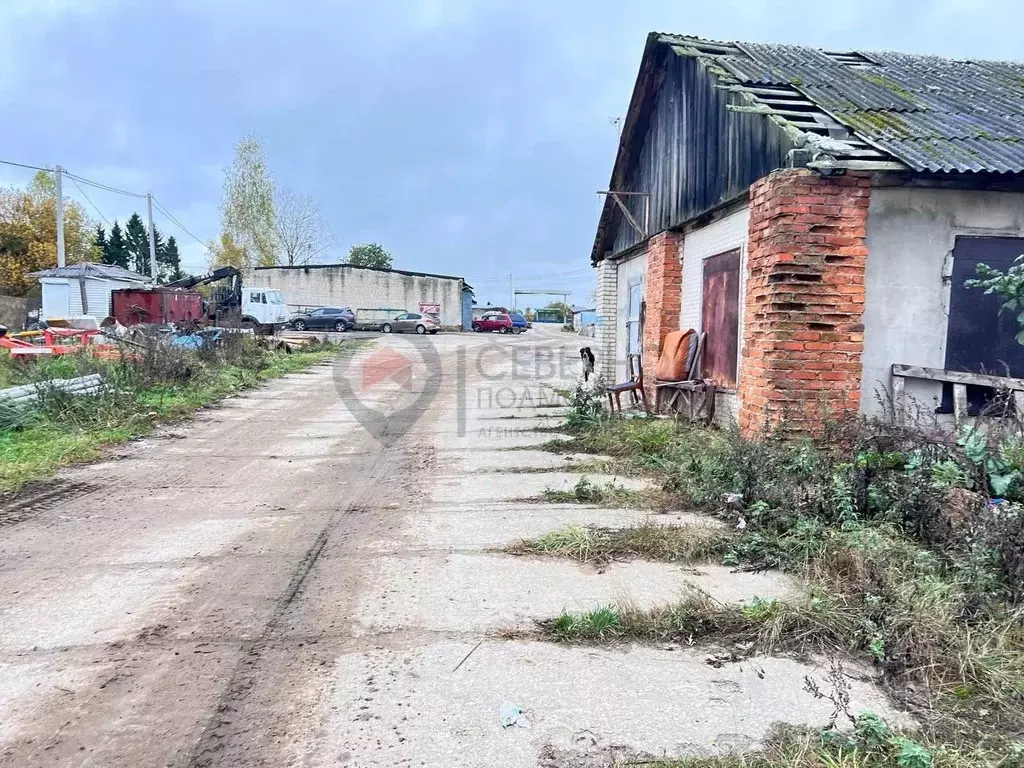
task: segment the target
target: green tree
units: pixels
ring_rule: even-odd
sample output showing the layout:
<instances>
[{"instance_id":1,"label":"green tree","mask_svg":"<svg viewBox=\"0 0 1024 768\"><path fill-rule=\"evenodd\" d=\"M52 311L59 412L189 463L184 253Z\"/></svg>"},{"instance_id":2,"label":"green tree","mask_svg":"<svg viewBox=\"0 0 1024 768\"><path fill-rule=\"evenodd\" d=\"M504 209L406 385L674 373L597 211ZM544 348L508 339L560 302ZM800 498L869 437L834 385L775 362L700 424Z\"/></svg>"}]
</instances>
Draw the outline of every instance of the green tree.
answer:
<instances>
[{"instance_id":1,"label":"green tree","mask_svg":"<svg viewBox=\"0 0 1024 768\"><path fill-rule=\"evenodd\" d=\"M391 269L393 263L391 254L380 245L376 243L368 243L351 247L347 263L353 266Z\"/></svg>"},{"instance_id":2,"label":"green tree","mask_svg":"<svg viewBox=\"0 0 1024 768\"><path fill-rule=\"evenodd\" d=\"M118 266L127 269L129 265L129 257L126 243L119 223L115 219L110 234L107 240L103 258L104 263Z\"/></svg>"},{"instance_id":3,"label":"green tree","mask_svg":"<svg viewBox=\"0 0 1024 768\"><path fill-rule=\"evenodd\" d=\"M138 213L133 213L126 224L125 235L128 257L129 269L143 275L149 275L149 241L147 229Z\"/></svg>"},{"instance_id":4,"label":"green tree","mask_svg":"<svg viewBox=\"0 0 1024 768\"><path fill-rule=\"evenodd\" d=\"M249 265L247 252L235 242L231 234L227 232L222 232L218 241L209 241L207 247L211 255L210 264L211 269L223 266L233 266L242 270Z\"/></svg>"},{"instance_id":5,"label":"green tree","mask_svg":"<svg viewBox=\"0 0 1024 768\"><path fill-rule=\"evenodd\" d=\"M18 296L24 295L38 287L38 281L30 275L37 270L55 267L57 263L56 222L56 184L50 172L40 170L26 189L0 188L0 293ZM94 243L95 226L78 203L72 200L64 200L64 225L66 262L70 264L88 260L100 261L101 256Z\"/></svg>"},{"instance_id":6,"label":"green tree","mask_svg":"<svg viewBox=\"0 0 1024 768\"><path fill-rule=\"evenodd\" d=\"M242 137L236 146L232 165L226 168L221 208L222 232L229 236L234 248L241 251L244 256L244 266L273 266L277 260L276 248L277 236L275 229L275 188L261 143L251 134Z\"/></svg>"},{"instance_id":7,"label":"green tree","mask_svg":"<svg viewBox=\"0 0 1024 768\"><path fill-rule=\"evenodd\" d=\"M103 226L99 224L97 224L93 241L93 244L101 255L105 256L107 248L107 239L105 230Z\"/></svg>"},{"instance_id":8,"label":"green tree","mask_svg":"<svg viewBox=\"0 0 1024 768\"><path fill-rule=\"evenodd\" d=\"M181 269L180 256L175 238L171 235L165 244L163 243L158 247L157 256L159 275L159 282L164 283L175 281L184 278L185 274Z\"/></svg>"}]
</instances>

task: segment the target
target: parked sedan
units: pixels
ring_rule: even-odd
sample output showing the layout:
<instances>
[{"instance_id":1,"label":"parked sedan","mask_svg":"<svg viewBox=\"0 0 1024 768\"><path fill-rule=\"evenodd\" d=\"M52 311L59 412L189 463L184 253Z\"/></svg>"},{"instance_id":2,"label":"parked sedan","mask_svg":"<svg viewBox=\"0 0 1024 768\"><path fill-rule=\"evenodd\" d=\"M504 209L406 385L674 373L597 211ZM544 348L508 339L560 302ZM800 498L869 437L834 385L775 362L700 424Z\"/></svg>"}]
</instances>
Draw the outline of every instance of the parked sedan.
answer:
<instances>
[{"instance_id":1,"label":"parked sedan","mask_svg":"<svg viewBox=\"0 0 1024 768\"><path fill-rule=\"evenodd\" d=\"M290 321L292 328L298 331L303 331L309 329L332 329L339 332L350 330L356 326L356 315L348 308L321 307L310 311L294 315Z\"/></svg>"},{"instance_id":2,"label":"parked sedan","mask_svg":"<svg viewBox=\"0 0 1024 768\"><path fill-rule=\"evenodd\" d=\"M476 332L491 332L496 331L503 334L512 333L518 333L521 329L516 327L510 315L505 313L489 313L476 320L472 321L472 330Z\"/></svg>"},{"instance_id":3,"label":"parked sedan","mask_svg":"<svg viewBox=\"0 0 1024 768\"><path fill-rule=\"evenodd\" d=\"M385 333L400 332L414 332L421 335L426 333L435 334L440 330L440 323L428 314L408 312L399 315L392 320L384 322L381 326L381 331Z\"/></svg>"}]
</instances>

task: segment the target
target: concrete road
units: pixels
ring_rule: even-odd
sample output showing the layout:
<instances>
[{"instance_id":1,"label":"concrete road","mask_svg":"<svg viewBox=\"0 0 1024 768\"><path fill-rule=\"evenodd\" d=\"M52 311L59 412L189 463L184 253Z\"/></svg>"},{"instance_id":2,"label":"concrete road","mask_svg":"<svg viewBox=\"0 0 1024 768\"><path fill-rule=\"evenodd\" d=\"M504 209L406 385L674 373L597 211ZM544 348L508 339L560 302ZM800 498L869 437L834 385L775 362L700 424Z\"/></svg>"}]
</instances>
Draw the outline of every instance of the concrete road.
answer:
<instances>
[{"instance_id":1,"label":"concrete road","mask_svg":"<svg viewBox=\"0 0 1024 768\"><path fill-rule=\"evenodd\" d=\"M494 551L505 544L573 522L621 525L646 518L643 512L523 501L548 487L569 488L577 481L572 458L537 451L559 419L551 386L565 386L578 372L578 338L545 328L515 338L451 333L428 338L388 336L351 359L281 380L206 412L192 423L122 448L112 460L66 473L51 494L0 516L0 619L0 764L16 766L337 766L599 766L622 755L711 753L754 746L776 720L815 724L827 718L829 708L802 691L804 677L818 667L783 658L713 669L699 650L669 647L567 648L507 632L534 629L535 620L628 598L640 606L671 600L691 583L727 601L786 594L796 587L777 575L633 562L598 569L560 561L514 557ZM868 679L851 681L854 702L885 713L888 706ZM525 707L534 727L502 729L497 718L503 702ZM710 524L688 514L661 517L676 524Z\"/></svg>"}]
</instances>

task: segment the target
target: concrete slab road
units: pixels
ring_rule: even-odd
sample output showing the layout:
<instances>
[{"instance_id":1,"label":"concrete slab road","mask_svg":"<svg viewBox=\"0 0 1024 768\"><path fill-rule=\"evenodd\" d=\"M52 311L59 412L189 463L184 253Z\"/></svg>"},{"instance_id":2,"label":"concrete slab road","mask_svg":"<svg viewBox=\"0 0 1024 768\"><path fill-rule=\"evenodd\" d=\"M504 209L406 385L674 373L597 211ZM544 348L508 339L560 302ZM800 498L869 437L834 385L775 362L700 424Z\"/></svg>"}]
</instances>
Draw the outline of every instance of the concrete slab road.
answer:
<instances>
[{"instance_id":1,"label":"concrete slab road","mask_svg":"<svg viewBox=\"0 0 1024 768\"><path fill-rule=\"evenodd\" d=\"M775 720L817 724L829 710L803 691L803 675L816 673L814 664L776 658L714 670L692 649L641 647L597 648L558 646L536 639L505 640L499 629L530 629L563 609L589 609L626 596L641 605L670 600L694 582L725 600L785 594L795 586L777 576L639 562L598 569L569 562L500 555L494 548L569 522L619 525L646 518L649 512L524 501L545 486L571 486L573 461L537 452L559 422L551 386L565 386L579 372L578 339L543 327L522 336L385 337L353 359L285 378L205 413L190 424L122 449L120 458L64 473L52 498L29 507L0 528L0 764L15 766L368 766L504 767L609 765L617 755L713 753L756 745ZM888 711L878 692L866 678L850 683L855 706ZM502 729L497 714L504 701L525 707L534 727ZM671 524L709 524L684 514L671 516Z\"/></svg>"}]
</instances>

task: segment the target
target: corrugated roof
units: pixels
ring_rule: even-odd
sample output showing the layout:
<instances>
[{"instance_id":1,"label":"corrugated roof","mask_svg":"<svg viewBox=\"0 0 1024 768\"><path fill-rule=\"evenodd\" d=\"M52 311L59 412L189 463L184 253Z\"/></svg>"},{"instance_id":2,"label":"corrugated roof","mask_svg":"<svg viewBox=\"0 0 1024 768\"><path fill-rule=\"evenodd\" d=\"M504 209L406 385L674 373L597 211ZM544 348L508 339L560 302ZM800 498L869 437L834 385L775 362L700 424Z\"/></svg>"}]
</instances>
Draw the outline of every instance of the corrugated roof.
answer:
<instances>
[{"instance_id":1,"label":"corrugated roof","mask_svg":"<svg viewBox=\"0 0 1024 768\"><path fill-rule=\"evenodd\" d=\"M82 262L62 267L48 269L33 273L33 277L55 277L74 278L87 277L138 282L152 282L151 278L145 276L118 266L86 262Z\"/></svg>"},{"instance_id":2,"label":"corrugated roof","mask_svg":"<svg viewBox=\"0 0 1024 768\"><path fill-rule=\"evenodd\" d=\"M890 52L828 52L804 46L719 42L663 33L658 40L671 46L680 55L705 58L722 84L748 93L752 105L773 112L773 117L798 132L810 134L808 144L818 149L821 160L838 163L871 157L871 150L878 150L877 158L897 162L917 171L1024 173L1024 63L955 59ZM850 133L852 152L844 153L837 144L824 151L813 140L813 134L844 140L842 126Z\"/></svg>"}]
</instances>

